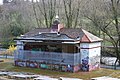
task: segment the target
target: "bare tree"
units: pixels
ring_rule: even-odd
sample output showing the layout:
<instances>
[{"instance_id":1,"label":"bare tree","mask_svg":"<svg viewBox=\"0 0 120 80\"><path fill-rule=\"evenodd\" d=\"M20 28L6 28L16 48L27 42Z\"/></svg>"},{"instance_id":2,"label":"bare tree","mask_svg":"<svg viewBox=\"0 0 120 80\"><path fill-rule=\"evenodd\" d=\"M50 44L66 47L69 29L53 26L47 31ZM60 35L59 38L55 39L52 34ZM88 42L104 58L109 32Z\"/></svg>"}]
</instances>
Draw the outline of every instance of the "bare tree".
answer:
<instances>
[{"instance_id":1,"label":"bare tree","mask_svg":"<svg viewBox=\"0 0 120 80\"><path fill-rule=\"evenodd\" d=\"M120 8L119 4L120 6L120 0L111 0L111 4L113 16L113 21L114 19L115 23L113 23L115 27L117 34L118 39L117 40L114 44L115 50L116 51L116 55L117 59L115 63L116 66L116 62L118 61L120 66L120 27L119 18ZM115 67L115 68L116 68L117 67Z\"/></svg>"},{"instance_id":2,"label":"bare tree","mask_svg":"<svg viewBox=\"0 0 120 80\"><path fill-rule=\"evenodd\" d=\"M91 3L90 4L94 5L87 8L90 8L86 10L89 11L89 14L86 14L85 12L85 17L86 17L90 20L91 20L98 30L100 30L108 36L112 44L115 48L114 47L116 55L117 59L115 63L115 67L116 67L116 63L118 60L120 66L120 34L119 19L119 15L120 11L119 6L120 3L119 0L115 0L105 1L104 0L98 1L93 0L89 2ZM113 37L116 36L117 36L117 39Z\"/></svg>"},{"instance_id":3,"label":"bare tree","mask_svg":"<svg viewBox=\"0 0 120 80\"><path fill-rule=\"evenodd\" d=\"M77 0L76 2L73 0L63 0L64 7L65 13L64 13L66 18L67 24L66 24L68 28L73 27L73 22L74 24L74 29L77 25L78 19L79 18L80 4L80 0ZM75 5L77 6L74 6Z\"/></svg>"},{"instance_id":4,"label":"bare tree","mask_svg":"<svg viewBox=\"0 0 120 80\"><path fill-rule=\"evenodd\" d=\"M38 9L41 14L42 17L43 15L44 19L42 20L45 20L45 24L47 28L50 27L51 27L53 19L56 14L56 0L39 0L41 1L37 2Z\"/></svg>"},{"instance_id":5,"label":"bare tree","mask_svg":"<svg viewBox=\"0 0 120 80\"><path fill-rule=\"evenodd\" d=\"M37 27L40 27L39 22L37 15L36 7L34 1L32 0L32 5L35 18L37 23Z\"/></svg>"}]
</instances>

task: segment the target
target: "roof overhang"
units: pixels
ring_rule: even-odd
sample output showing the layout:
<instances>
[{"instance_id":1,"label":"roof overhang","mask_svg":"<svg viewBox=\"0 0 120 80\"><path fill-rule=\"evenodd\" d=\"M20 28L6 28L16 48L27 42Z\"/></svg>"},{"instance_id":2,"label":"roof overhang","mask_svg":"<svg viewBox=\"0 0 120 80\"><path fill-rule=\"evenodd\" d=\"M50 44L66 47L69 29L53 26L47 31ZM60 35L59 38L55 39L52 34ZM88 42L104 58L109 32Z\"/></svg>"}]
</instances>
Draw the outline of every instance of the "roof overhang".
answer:
<instances>
[{"instance_id":1,"label":"roof overhang","mask_svg":"<svg viewBox=\"0 0 120 80\"><path fill-rule=\"evenodd\" d=\"M77 41L73 42L61 42L64 44L76 44L80 43L80 41Z\"/></svg>"},{"instance_id":2,"label":"roof overhang","mask_svg":"<svg viewBox=\"0 0 120 80\"><path fill-rule=\"evenodd\" d=\"M66 41L74 42L76 40L72 39L52 39L40 38L35 38L37 39L33 38L17 38L13 40L15 41L19 41L17 40L22 41L63 41L61 42Z\"/></svg>"},{"instance_id":3,"label":"roof overhang","mask_svg":"<svg viewBox=\"0 0 120 80\"><path fill-rule=\"evenodd\" d=\"M17 38L13 40L17 41L28 42L36 42L45 43L58 44L77 44L81 42L79 40L69 39L63 39L59 40L59 39L54 40L50 39L38 39L24 38Z\"/></svg>"}]
</instances>

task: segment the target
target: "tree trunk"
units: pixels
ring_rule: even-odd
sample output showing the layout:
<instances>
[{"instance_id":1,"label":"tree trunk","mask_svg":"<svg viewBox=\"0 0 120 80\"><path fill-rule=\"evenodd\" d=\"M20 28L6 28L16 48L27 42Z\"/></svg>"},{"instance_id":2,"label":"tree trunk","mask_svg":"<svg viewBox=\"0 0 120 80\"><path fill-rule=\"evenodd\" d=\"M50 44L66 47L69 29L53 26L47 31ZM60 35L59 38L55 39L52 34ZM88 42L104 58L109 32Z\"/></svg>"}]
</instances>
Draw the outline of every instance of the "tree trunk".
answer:
<instances>
[{"instance_id":1,"label":"tree trunk","mask_svg":"<svg viewBox=\"0 0 120 80\"><path fill-rule=\"evenodd\" d=\"M43 5L43 9L45 21L45 23L48 29L49 26L48 23L48 17L47 19L48 16L47 15L45 2L46 1L42 0Z\"/></svg>"},{"instance_id":2,"label":"tree trunk","mask_svg":"<svg viewBox=\"0 0 120 80\"><path fill-rule=\"evenodd\" d=\"M114 64L114 68L116 71L116 64L118 60L118 58L117 58Z\"/></svg>"},{"instance_id":3,"label":"tree trunk","mask_svg":"<svg viewBox=\"0 0 120 80\"><path fill-rule=\"evenodd\" d=\"M120 67L120 58L117 57L117 58L114 64L114 68L116 71L117 61Z\"/></svg>"},{"instance_id":4,"label":"tree trunk","mask_svg":"<svg viewBox=\"0 0 120 80\"><path fill-rule=\"evenodd\" d=\"M118 60L119 65L120 67L120 57Z\"/></svg>"},{"instance_id":5,"label":"tree trunk","mask_svg":"<svg viewBox=\"0 0 120 80\"><path fill-rule=\"evenodd\" d=\"M39 28L40 27L38 19L37 14L35 7L35 5L33 1L33 0L32 1L32 5L34 14L37 24L37 28Z\"/></svg>"},{"instance_id":6,"label":"tree trunk","mask_svg":"<svg viewBox=\"0 0 120 80\"><path fill-rule=\"evenodd\" d=\"M117 58L114 65L114 69L116 69L116 65L117 61L120 66L120 56L119 51L119 47L116 43L115 50L116 54L116 58Z\"/></svg>"},{"instance_id":7,"label":"tree trunk","mask_svg":"<svg viewBox=\"0 0 120 80\"><path fill-rule=\"evenodd\" d=\"M120 34L118 37L118 49L119 57L119 61L118 62L120 67Z\"/></svg>"}]
</instances>

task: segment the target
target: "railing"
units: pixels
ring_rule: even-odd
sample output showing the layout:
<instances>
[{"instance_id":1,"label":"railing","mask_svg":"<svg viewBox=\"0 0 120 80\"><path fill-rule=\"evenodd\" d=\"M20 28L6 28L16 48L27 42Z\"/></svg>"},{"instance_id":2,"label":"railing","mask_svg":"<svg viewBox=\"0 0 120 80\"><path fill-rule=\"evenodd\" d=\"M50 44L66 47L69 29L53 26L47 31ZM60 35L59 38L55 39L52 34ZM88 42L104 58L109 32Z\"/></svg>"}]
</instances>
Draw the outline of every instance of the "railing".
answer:
<instances>
[{"instance_id":1,"label":"railing","mask_svg":"<svg viewBox=\"0 0 120 80\"><path fill-rule=\"evenodd\" d=\"M43 61L47 63L60 64L66 64L75 65L79 64L80 60L80 53L73 53L75 54L71 53L63 53L51 52L47 52L33 51L32 51L19 50L15 51L14 57L16 61L18 59L21 60L28 60L39 61Z\"/></svg>"}]
</instances>

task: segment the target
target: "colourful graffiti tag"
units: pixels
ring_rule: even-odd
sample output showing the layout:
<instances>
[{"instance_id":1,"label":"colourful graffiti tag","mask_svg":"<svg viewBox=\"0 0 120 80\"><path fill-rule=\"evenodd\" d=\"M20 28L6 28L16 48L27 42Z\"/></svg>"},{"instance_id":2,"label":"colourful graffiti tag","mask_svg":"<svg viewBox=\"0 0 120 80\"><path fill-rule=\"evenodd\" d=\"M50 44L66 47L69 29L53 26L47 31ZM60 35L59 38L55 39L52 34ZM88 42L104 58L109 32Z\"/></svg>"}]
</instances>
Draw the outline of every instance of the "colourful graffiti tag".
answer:
<instances>
[{"instance_id":1,"label":"colourful graffiti tag","mask_svg":"<svg viewBox=\"0 0 120 80\"><path fill-rule=\"evenodd\" d=\"M36 62L30 62L29 65L29 67L36 68L38 68L38 63Z\"/></svg>"},{"instance_id":2,"label":"colourful graffiti tag","mask_svg":"<svg viewBox=\"0 0 120 80\"><path fill-rule=\"evenodd\" d=\"M22 61L18 62L20 61L16 62L17 66L24 67L26 67L26 62Z\"/></svg>"},{"instance_id":3,"label":"colourful graffiti tag","mask_svg":"<svg viewBox=\"0 0 120 80\"><path fill-rule=\"evenodd\" d=\"M76 71L80 70L80 67L81 66L78 65L74 66L74 72L78 72Z\"/></svg>"},{"instance_id":4,"label":"colourful graffiti tag","mask_svg":"<svg viewBox=\"0 0 120 80\"><path fill-rule=\"evenodd\" d=\"M48 69L48 65L46 64L40 64L40 67L44 69Z\"/></svg>"},{"instance_id":5,"label":"colourful graffiti tag","mask_svg":"<svg viewBox=\"0 0 120 80\"><path fill-rule=\"evenodd\" d=\"M49 69L62 71L69 72L75 72L79 70L79 68L80 70L79 65L75 66L71 65L66 65L52 64L48 64L41 62L43 63L40 63L35 61L31 61L27 60L29 61L15 61L15 65L17 66L26 67L36 68Z\"/></svg>"},{"instance_id":6,"label":"colourful graffiti tag","mask_svg":"<svg viewBox=\"0 0 120 80\"><path fill-rule=\"evenodd\" d=\"M73 72L73 66L71 65L67 65L67 71L72 72Z\"/></svg>"},{"instance_id":7,"label":"colourful graffiti tag","mask_svg":"<svg viewBox=\"0 0 120 80\"><path fill-rule=\"evenodd\" d=\"M90 70L89 71L97 69L100 67L100 61L99 63L100 59L100 58L97 54L96 56L90 57L89 62L90 60L89 64L90 64L89 68Z\"/></svg>"},{"instance_id":8,"label":"colourful graffiti tag","mask_svg":"<svg viewBox=\"0 0 120 80\"><path fill-rule=\"evenodd\" d=\"M82 56L81 64L82 62L81 69L84 71L88 71L89 69L89 55L88 50L84 49L83 49L81 53L82 54L81 58Z\"/></svg>"},{"instance_id":9,"label":"colourful graffiti tag","mask_svg":"<svg viewBox=\"0 0 120 80\"><path fill-rule=\"evenodd\" d=\"M85 57L87 58L82 59L82 70L85 71L89 71L89 64L88 66L89 61L89 57Z\"/></svg>"}]
</instances>

